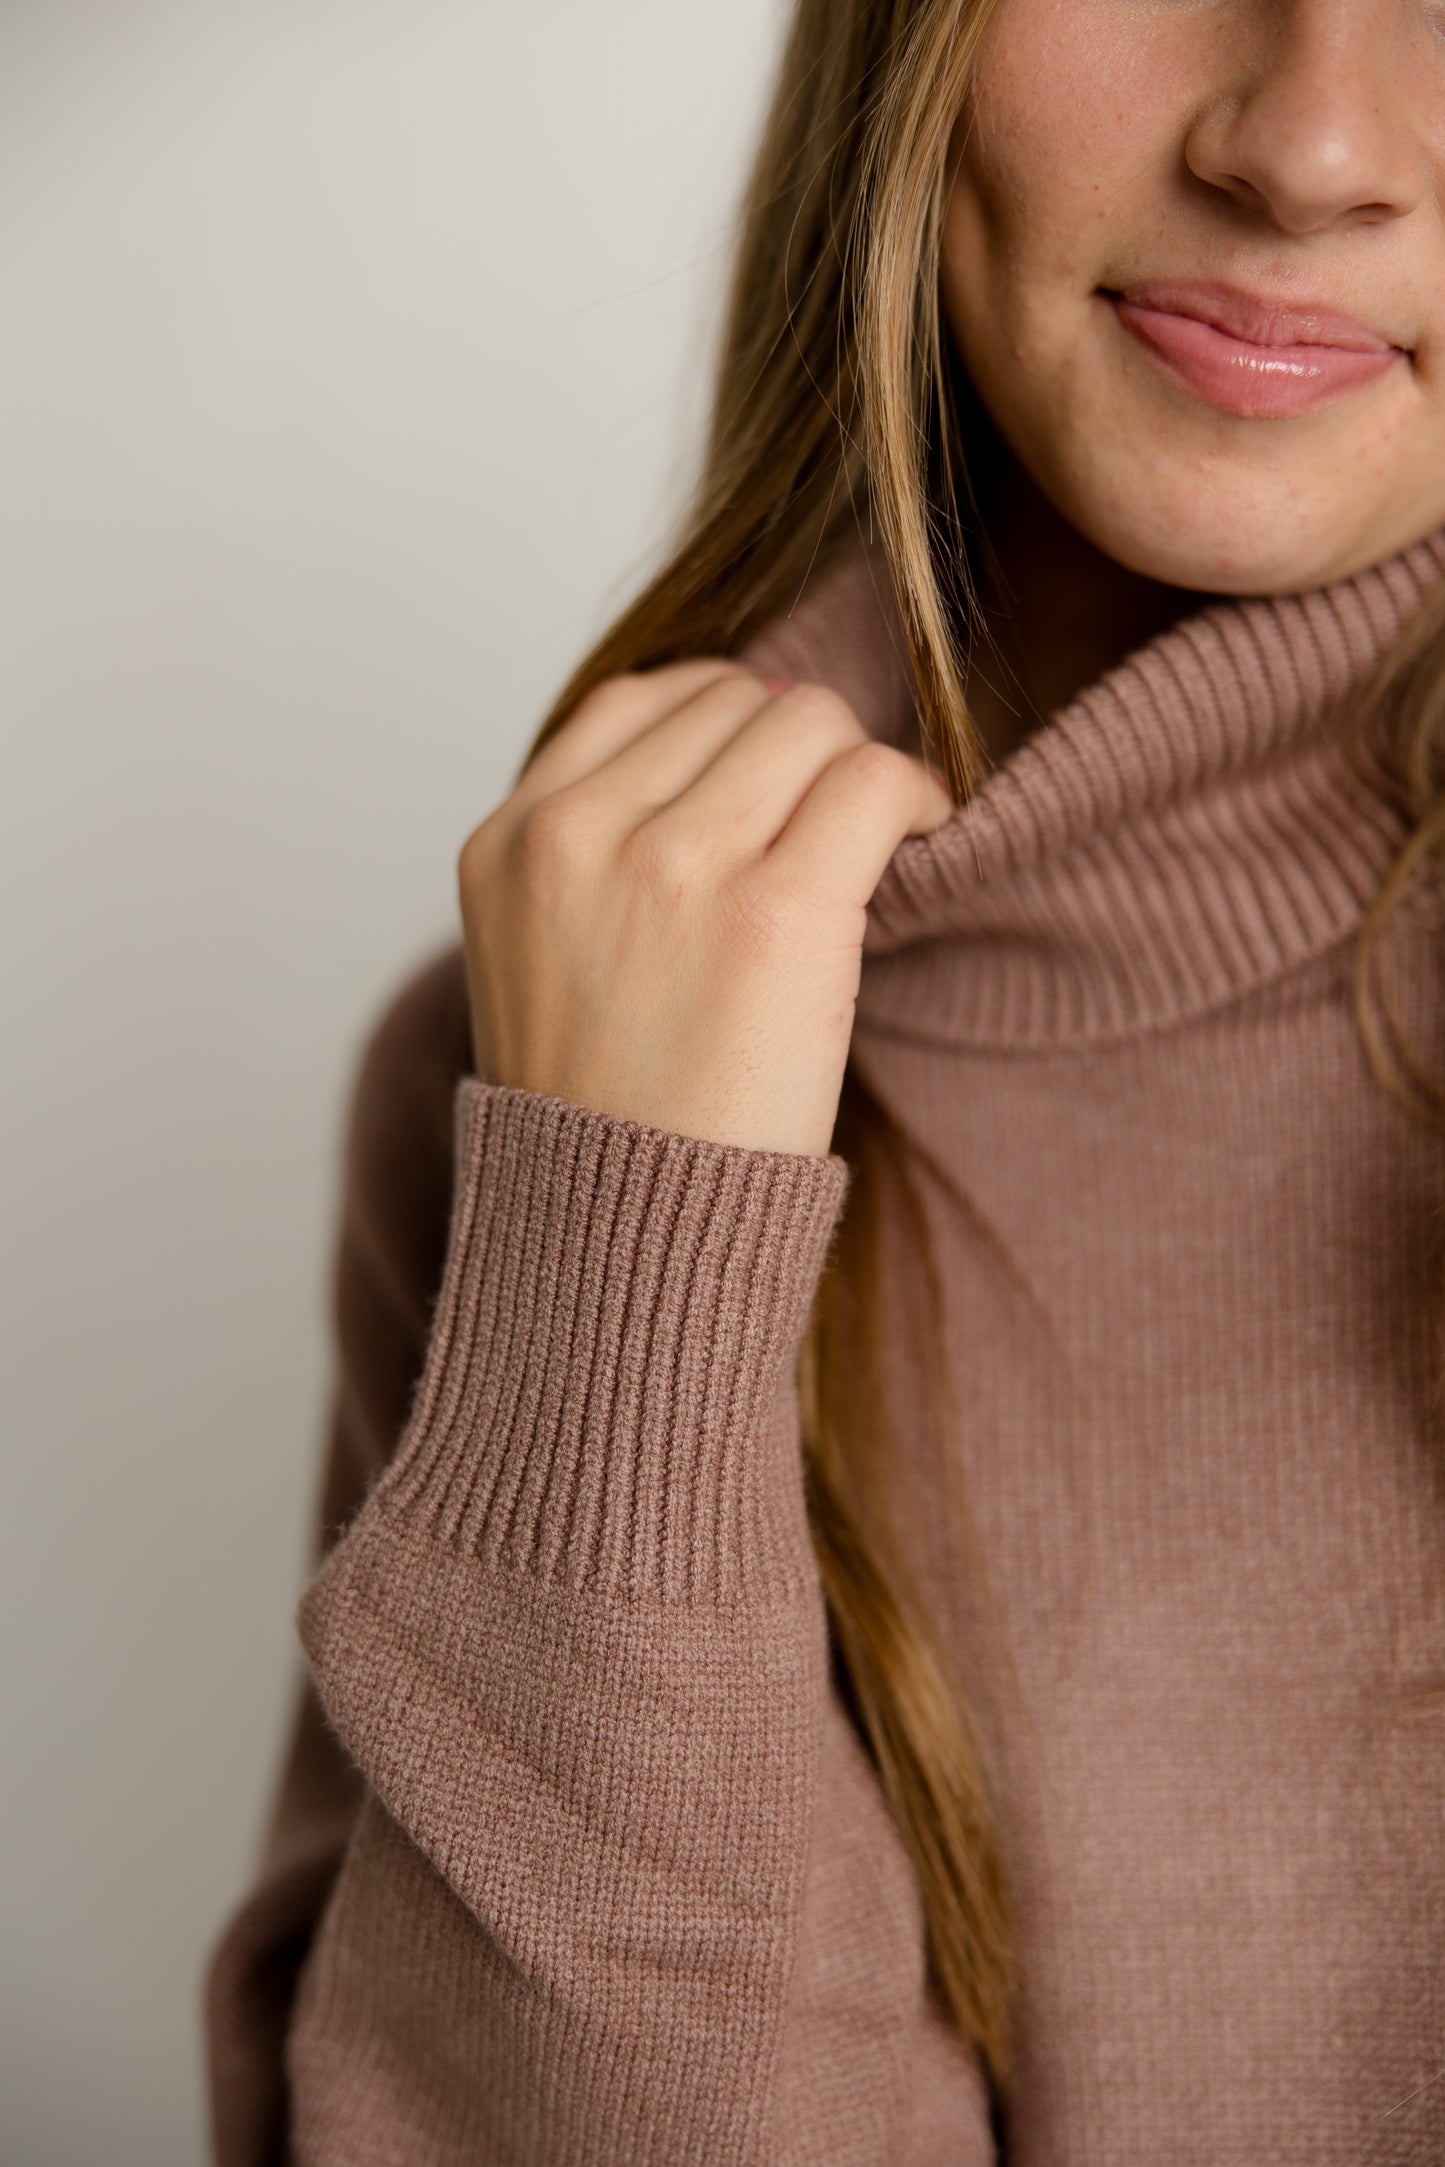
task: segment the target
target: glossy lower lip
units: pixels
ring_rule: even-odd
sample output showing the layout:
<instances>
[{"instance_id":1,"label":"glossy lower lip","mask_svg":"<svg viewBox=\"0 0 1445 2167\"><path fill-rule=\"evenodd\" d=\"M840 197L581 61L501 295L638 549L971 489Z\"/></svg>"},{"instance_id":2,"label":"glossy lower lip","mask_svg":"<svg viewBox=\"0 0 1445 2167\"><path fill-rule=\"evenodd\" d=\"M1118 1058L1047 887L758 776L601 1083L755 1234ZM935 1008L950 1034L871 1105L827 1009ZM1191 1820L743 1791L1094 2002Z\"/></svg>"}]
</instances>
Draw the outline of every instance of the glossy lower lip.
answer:
<instances>
[{"instance_id":1,"label":"glossy lower lip","mask_svg":"<svg viewBox=\"0 0 1445 2167\"><path fill-rule=\"evenodd\" d=\"M1285 418L1313 413L1379 379L1402 358L1402 350L1393 346L1354 347L1332 343L1263 344L1254 342L1193 315L1130 301L1118 294L1106 294L1119 321L1137 341L1201 399L1223 411L1249 418Z\"/></svg>"}]
</instances>

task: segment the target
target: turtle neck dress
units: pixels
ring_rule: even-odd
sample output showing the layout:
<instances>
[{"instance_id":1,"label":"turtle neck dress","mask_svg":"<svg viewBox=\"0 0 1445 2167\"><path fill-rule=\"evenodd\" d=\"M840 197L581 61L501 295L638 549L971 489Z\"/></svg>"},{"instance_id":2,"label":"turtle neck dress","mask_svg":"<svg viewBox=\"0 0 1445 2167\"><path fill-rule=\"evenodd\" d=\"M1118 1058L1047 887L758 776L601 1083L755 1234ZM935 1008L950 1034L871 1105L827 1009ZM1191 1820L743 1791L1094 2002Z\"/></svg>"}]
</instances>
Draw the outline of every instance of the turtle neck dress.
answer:
<instances>
[{"instance_id":1,"label":"turtle neck dress","mask_svg":"<svg viewBox=\"0 0 1445 2167\"><path fill-rule=\"evenodd\" d=\"M308 1669L252 1885L212 1948L205 1992L215 2156L220 2165L667 2167L1340 2167L1445 2161L1445 1332L1445 1141L1377 1081L1354 1015L1355 937L1408 828L1389 715L1363 723L1359 689L1387 641L1445 572L1444 535L1303 597L1215 602L1158 637L1033 733L940 829L899 846L870 902L852 1060L901 1133L941 1277L942 1335L930 1340L915 1228L880 1191L882 1339L894 1510L912 1569L977 1717L1023 1976L1015 2076L994 2099L932 1980L917 1880L835 1681L803 1497L795 1357L852 1183L847 1160L721 1146L475 1077L460 946L426 960L378 1013L354 1079L335 1260L335 1380L312 1575L298 1610ZM744 651L759 666L834 683L874 735L907 744L914 710L875 556L852 553ZM1445 899L1433 874L1412 888L1386 942L1397 1014L1421 1065L1445 1076Z\"/></svg>"}]
</instances>

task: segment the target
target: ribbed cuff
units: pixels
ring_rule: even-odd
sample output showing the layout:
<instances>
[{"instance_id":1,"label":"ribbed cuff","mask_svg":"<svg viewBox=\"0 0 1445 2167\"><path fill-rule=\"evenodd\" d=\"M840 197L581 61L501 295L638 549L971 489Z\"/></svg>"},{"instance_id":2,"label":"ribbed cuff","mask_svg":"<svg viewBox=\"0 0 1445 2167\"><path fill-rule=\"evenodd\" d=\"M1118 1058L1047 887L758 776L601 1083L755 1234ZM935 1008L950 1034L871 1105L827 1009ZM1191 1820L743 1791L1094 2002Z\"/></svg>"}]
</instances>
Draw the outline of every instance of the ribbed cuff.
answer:
<instances>
[{"instance_id":1,"label":"ribbed cuff","mask_svg":"<svg viewBox=\"0 0 1445 2167\"><path fill-rule=\"evenodd\" d=\"M777 1395L789 1381L851 1173L842 1156L777 1153L687 1137L554 1098L464 1076L455 1097L455 1182L447 1259L423 1372L406 1433L377 1494L377 1506L425 1515L444 1541L525 1571L637 1600L698 1603L785 1592L813 1571L798 1455L773 1417Z\"/></svg>"}]
</instances>

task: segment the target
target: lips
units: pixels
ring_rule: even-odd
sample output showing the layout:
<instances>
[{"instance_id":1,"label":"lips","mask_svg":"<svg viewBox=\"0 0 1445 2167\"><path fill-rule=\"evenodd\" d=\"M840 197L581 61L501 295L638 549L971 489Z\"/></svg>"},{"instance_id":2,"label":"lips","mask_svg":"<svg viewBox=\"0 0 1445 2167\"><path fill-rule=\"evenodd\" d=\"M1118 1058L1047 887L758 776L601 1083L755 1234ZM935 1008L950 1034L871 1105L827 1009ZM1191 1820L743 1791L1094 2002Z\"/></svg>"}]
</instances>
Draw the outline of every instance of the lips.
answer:
<instances>
[{"instance_id":1,"label":"lips","mask_svg":"<svg viewBox=\"0 0 1445 2167\"><path fill-rule=\"evenodd\" d=\"M1139 308L1188 316L1248 343L1261 346L1317 345L1352 351L1386 351L1394 343L1353 316L1319 303L1271 302L1216 281L1145 281L1122 288L1118 297Z\"/></svg>"},{"instance_id":2,"label":"lips","mask_svg":"<svg viewBox=\"0 0 1445 2167\"><path fill-rule=\"evenodd\" d=\"M1368 385L1392 369L1405 351L1372 326L1324 303L1275 300L1211 281L1146 281L1103 293L1125 331L1193 394L1218 409L1247 418L1286 418L1310 413Z\"/></svg>"}]
</instances>

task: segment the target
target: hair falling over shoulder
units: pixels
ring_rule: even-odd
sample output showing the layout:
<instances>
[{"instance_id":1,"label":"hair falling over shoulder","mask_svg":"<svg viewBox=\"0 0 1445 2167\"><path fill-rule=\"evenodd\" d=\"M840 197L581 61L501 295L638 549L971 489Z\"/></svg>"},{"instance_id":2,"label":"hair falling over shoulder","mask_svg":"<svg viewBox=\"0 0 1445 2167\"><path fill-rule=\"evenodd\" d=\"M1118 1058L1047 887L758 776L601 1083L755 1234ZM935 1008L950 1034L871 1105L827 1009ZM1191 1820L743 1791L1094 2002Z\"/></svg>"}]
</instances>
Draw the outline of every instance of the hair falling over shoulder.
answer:
<instances>
[{"instance_id":1,"label":"hair falling over shoulder","mask_svg":"<svg viewBox=\"0 0 1445 2167\"><path fill-rule=\"evenodd\" d=\"M528 762L592 688L614 674L737 649L764 621L793 601L812 572L858 532L881 536L895 585L917 693L921 739L941 759L956 801L969 796L985 769L964 699L966 635L972 601L960 517L968 466L941 318L938 271L950 141L994 0L798 0L742 207L701 480L665 564L574 671L528 751ZM907 1177L885 1119L850 1063L835 1144L855 1170L846 1210L803 1345L799 1384L809 1515L833 1639L849 1702L920 1881L934 1975L955 2023L999 2091L1007 2086L1018 1975L975 1722L891 1543L880 1545L885 1420L869 1354L877 1324L876 1184ZM1408 880L1425 859L1445 855L1445 595L1432 596L1382 665L1370 693L1397 714L1414 828L1360 934L1356 975L1358 1019L1376 1077L1409 1107L1445 1130L1445 1092L1423 1075L1404 1044L1381 971L1381 934Z\"/></svg>"}]
</instances>

